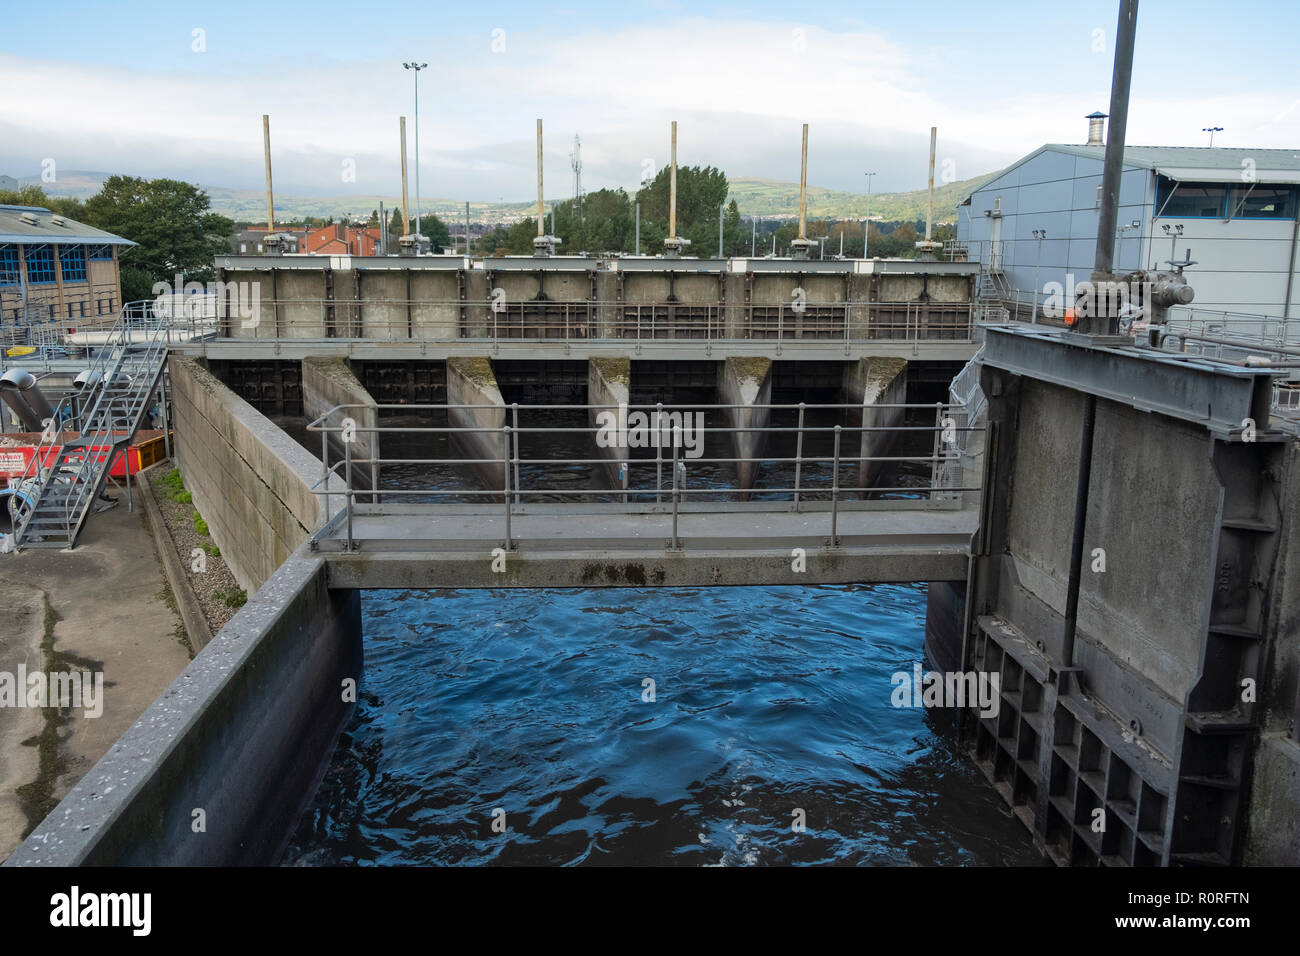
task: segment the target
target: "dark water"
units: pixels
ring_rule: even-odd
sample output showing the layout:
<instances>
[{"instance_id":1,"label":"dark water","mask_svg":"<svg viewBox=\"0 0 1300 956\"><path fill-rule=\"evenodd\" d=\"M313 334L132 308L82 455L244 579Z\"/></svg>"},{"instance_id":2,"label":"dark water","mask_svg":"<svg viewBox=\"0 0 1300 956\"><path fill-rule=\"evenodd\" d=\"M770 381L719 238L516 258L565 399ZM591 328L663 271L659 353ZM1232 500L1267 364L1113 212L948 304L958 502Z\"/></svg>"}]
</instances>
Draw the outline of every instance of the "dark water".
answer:
<instances>
[{"instance_id":1,"label":"dark water","mask_svg":"<svg viewBox=\"0 0 1300 956\"><path fill-rule=\"evenodd\" d=\"M762 865L773 864L1036 865L1042 861L1024 830L968 760L953 750L949 715L891 706L891 675L923 659L926 591L922 584L906 586L500 591L380 591L364 593L365 671L359 708L285 857L286 864ZM555 429L586 427L585 412L530 412L519 424L548 430L520 438L524 458L595 458L587 437ZM525 491L578 490L609 500L603 466L523 464L520 473ZM462 487L466 474L454 466L385 465L383 488L429 489ZM384 436L384 457L454 457L442 436ZM929 480L929 464L905 463L889 469L881 481L906 497ZM728 464L688 463L688 487L722 488L733 480ZM765 467L758 487L792 488L794 465ZM929 455L931 435L917 432L900 440L891 455ZM806 436L805 454L831 454L833 431ZM801 487L830 487L830 467L803 469ZM729 457L725 434L706 432L706 457ZM634 482L654 488L652 451L633 469ZM793 458L794 435L774 435L769 455ZM856 462L841 472L841 485L856 484ZM838 412L807 423L833 428ZM504 810L505 832L492 830L495 812ZM384 424L429 425L410 415ZM646 679L654 680L654 701L643 700ZM777 424L793 424L796 413L778 413ZM301 423L284 422L308 445ZM807 827L793 830L797 810Z\"/></svg>"},{"instance_id":2,"label":"dark water","mask_svg":"<svg viewBox=\"0 0 1300 956\"><path fill-rule=\"evenodd\" d=\"M891 675L922 659L925 585L911 586L456 592L367 592L363 599L366 663L361 704L285 860L291 864L922 864L1035 864L1040 861L1023 829L970 764L952 751L942 715L891 706ZM506 832L493 833L493 813L505 810ZM792 831L795 810L803 810L807 831ZM654 680L655 701L643 700L646 678Z\"/></svg>"}]
</instances>

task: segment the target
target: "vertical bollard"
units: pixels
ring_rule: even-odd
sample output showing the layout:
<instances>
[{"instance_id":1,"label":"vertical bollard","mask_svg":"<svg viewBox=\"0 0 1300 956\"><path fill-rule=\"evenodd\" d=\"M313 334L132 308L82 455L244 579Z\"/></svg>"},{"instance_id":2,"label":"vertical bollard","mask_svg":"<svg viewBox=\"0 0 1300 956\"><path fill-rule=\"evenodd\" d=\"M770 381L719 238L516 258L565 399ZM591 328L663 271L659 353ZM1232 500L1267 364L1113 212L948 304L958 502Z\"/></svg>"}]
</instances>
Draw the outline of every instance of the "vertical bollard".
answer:
<instances>
[{"instance_id":1,"label":"vertical bollard","mask_svg":"<svg viewBox=\"0 0 1300 956\"><path fill-rule=\"evenodd\" d=\"M836 425L834 431L834 456L832 490L831 546L838 546L837 523L837 515L841 434L842 426Z\"/></svg>"}]
</instances>

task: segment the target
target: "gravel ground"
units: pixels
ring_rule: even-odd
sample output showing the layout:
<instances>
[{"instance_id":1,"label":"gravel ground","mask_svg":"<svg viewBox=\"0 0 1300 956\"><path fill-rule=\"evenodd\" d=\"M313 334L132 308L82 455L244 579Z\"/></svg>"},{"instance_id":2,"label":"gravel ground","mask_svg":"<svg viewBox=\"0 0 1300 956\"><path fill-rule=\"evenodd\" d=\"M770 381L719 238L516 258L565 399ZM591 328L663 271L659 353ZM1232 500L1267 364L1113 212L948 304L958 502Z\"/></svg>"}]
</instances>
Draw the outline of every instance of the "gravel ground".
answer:
<instances>
[{"instance_id":1,"label":"gravel ground","mask_svg":"<svg viewBox=\"0 0 1300 956\"><path fill-rule=\"evenodd\" d=\"M240 587L221 556L206 554L206 569L200 573L193 570L193 549L198 548L215 548L215 541L209 536L200 536L193 527L194 504L174 501L167 495L167 488L161 481L171 468L170 463L165 463L156 470L149 473L150 489L159 508L187 579L214 636L239 608L228 606L219 594L237 591Z\"/></svg>"}]
</instances>

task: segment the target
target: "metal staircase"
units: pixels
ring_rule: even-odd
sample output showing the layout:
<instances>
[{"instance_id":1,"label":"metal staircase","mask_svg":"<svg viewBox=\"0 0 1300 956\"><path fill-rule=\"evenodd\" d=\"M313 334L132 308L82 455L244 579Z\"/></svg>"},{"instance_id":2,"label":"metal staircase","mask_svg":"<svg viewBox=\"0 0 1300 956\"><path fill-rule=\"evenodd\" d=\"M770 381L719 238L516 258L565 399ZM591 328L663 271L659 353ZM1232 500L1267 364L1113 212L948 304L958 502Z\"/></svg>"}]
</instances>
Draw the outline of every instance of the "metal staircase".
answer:
<instances>
[{"instance_id":1,"label":"metal staircase","mask_svg":"<svg viewBox=\"0 0 1300 956\"><path fill-rule=\"evenodd\" d=\"M80 395L65 397L54 410L37 449L22 476L12 483L17 489L11 501L15 546L37 548L72 548L102 490L112 462L126 450L144 418L163 374L167 353L167 321L149 305L125 308L90 368L78 378L84 384ZM77 436L72 437L70 424L76 424Z\"/></svg>"}]
</instances>

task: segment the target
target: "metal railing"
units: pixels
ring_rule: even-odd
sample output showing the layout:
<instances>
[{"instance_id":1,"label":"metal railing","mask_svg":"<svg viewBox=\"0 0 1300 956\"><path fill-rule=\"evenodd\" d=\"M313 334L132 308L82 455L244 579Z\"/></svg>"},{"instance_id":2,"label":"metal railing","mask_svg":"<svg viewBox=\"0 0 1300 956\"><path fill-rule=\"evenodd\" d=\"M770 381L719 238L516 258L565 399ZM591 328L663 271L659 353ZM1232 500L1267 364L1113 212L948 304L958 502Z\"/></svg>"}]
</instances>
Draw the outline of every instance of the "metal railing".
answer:
<instances>
[{"instance_id":1,"label":"metal railing","mask_svg":"<svg viewBox=\"0 0 1300 956\"><path fill-rule=\"evenodd\" d=\"M58 484L68 489L58 510L63 525L57 529L72 539L92 496L97 493L102 476L111 466L119 441L130 438L153 390L143 378L156 372L165 358L166 338L162 320L147 310L134 312L124 309L115 323L109 343L95 354L87 371L92 390L90 395L66 395L55 407L35 451L21 475L10 479L10 486L19 490L22 496L11 496L11 509L16 503L20 510L13 514L16 540L21 543L51 488ZM70 438L70 424L76 424L77 439Z\"/></svg>"},{"instance_id":2,"label":"metal railing","mask_svg":"<svg viewBox=\"0 0 1300 956\"><path fill-rule=\"evenodd\" d=\"M672 542L678 542L677 519L681 511L827 511L831 538L835 541L839 511L961 507L963 493L979 491L978 485L965 485L957 434L977 427L958 424L953 417L966 411L951 405L880 404L667 406L663 405L516 405L461 405L339 405L308 423L307 432L321 434L321 476L310 489L325 501L326 519L314 542L341 526L348 551L357 548L353 527L355 516L381 514L393 503L412 498L436 499L413 506L429 512L452 509L504 514L509 543L512 516L579 502L601 512L671 515ZM793 439L794 455L704 456L704 434L688 435L690 414L710 412L725 419L767 420L776 412L795 424L703 425L707 435L761 433ZM355 448L390 433L440 435L476 444L487 453L453 458L363 457ZM626 438L601 457L539 457L521 451L521 437L577 435L591 448L604 448L611 431ZM469 469L494 480L467 481L459 472L450 486L383 487L382 475L393 466L439 469ZM371 414L434 415L458 410L482 416L485 410L499 417L500 425L365 425L357 420ZM530 487L520 474L569 472L577 466L607 473L610 487ZM519 426L519 416L535 412L609 413L617 417L583 427ZM868 453L869 436L932 435L929 453L908 455ZM929 470L927 484L874 484L883 467L908 464ZM742 466L782 470L790 483L773 486L741 483ZM828 414L857 419L863 424L812 425L808 419ZM926 424L864 424L888 415L903 419L910 415ZM842 482L844 469L856 469L857 481ZM331 439L342 451L331 464ZM708 478L692 485L691 477L708 470ZM861 436L856 449L846 440L849 435ZM374 479L357 484L359 470ZM645 444L634 444L630 437L637 432ZM817 454L811 445L831 446Z\"/></svg>"},{"instance_id":3,"label":"metal railing","mask_svg":"<svg viewBox=\"0 0 1300 956\"><path fill-rule=\"evenodd\" d=\"M640 344L683 340L692 344L760 340L850 343L873 341L971 341L977 319L974 302L784 301L769 303L719 303L527 300L279 298L246 303L243 312L226 300L220 301L215 318L180 314L167 320L174 341L209 339L225 342L252 340L324 340L448 342L460 341L572 343L594 341L615 341Z\"/></svg>"}]
</instances>

